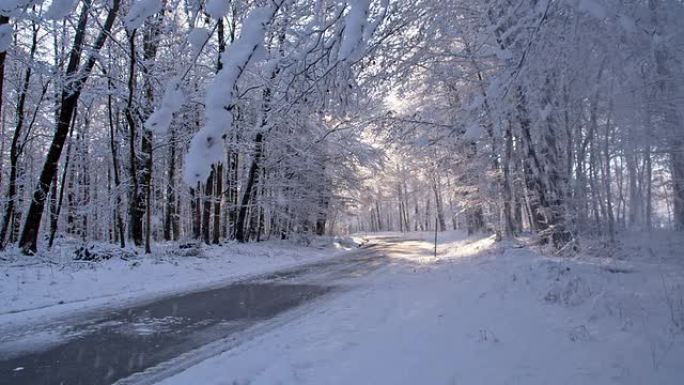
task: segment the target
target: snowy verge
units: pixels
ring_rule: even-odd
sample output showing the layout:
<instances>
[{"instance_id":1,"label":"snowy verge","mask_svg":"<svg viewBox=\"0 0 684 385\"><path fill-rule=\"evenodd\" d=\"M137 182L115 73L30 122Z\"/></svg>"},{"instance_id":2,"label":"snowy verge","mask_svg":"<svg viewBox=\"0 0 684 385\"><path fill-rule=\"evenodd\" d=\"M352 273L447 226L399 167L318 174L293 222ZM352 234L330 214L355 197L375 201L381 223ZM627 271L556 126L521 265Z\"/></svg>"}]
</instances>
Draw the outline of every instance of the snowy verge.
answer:
<instances>
[{"instance_id":1,"label":"snowy verge","mask_svg":"<svg viewBox=\"0 0 684 385\"><path fill-rule=\"evenodd\" d=\"M34 257L24 257L11 250L0 257L0 326L4 329L66 314L104 307L114 307L176 293L196 290L279 270L315 262L337 256L353 247L352 243L346 240L313 238L298 242L271 241L254 244L229 243L223 246L206 246L186 245L182 249L175 244L158 245L156 252L150 256L139 255L129 250L117 253L111 252L114 247L103 245L90 245L87 249L94 249L98 255L107 255L109 259L98 261L75 260L79 248L74 244L63 245L50 254Z\"/></svg>"},{"instance_id":2,"label":"snowy verge","mask_svg":"<svg viewBox=\"0 0 684 385\"><path fill-rule=\"evenodd\" d=\"M194 383L211 384L491 384L680 384L684 373L684 265L681 260L682 237L671 233L640 241L626 240L607 257L596 254L563 259L545 256L527 248L497 243L488 237L470 238L457 234L446 235L438 244L437 259L431 254L432 246L429 242L413 240L399 244L388 256L404 263L390 264L384 272L365 279L357 288L323 303L304 317L200 363L162 382L166 385Z\"/></svg>"}]
</instances>

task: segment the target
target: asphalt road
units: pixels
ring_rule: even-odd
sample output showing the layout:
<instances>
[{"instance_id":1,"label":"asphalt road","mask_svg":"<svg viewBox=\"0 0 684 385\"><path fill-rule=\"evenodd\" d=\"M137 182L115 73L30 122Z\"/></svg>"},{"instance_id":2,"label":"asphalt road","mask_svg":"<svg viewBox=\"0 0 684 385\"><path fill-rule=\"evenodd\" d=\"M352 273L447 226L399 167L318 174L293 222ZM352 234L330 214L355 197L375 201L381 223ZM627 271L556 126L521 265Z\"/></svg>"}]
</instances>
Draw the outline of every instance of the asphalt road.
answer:
<instances>
[{"instance_id":1,"label":"asphalt road","mask_svg":"<svg viewBox=\"0 0 684 385\"><path fill-rule=\"evenodd\" d=\"M356 277L365 275L387 264L386 250L397 244L397 240L389 239L333 259L271 274L217 288L168 297L152 302L115 310L101 310L84 316L59 329L57 343L25 347L14 352L0 349L0 385L62 384L67 385L100 385L111 384L215 341L236 335L261 322L272 319L282 313L335 291L341 282L348 284ZM20 346L23 341L9 341L15 346Z\"/></svg>"}]
</instances>

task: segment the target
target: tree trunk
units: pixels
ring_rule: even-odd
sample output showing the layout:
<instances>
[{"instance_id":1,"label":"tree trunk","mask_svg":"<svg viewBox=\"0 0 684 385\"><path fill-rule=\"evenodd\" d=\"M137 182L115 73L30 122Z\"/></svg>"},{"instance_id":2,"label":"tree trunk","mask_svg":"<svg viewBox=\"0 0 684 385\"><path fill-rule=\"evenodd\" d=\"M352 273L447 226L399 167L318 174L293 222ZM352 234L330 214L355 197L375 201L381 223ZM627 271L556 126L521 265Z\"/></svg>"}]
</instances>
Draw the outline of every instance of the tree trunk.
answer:
<instances>
[{"instance_id":1,"label":"tree trunk","mask_svg":"<svg viewBox=\"0 0 684 385\"><path fill-rule=\"evenodd\" d=\"M193 239L199 240L201 236L201 206L200 187L199 182L195 188L190 188L191 204L191 215L193 235Z\"/></svg>"},{"instance_id":2,"label":"tree trunk","mask_svg":"<svg viewBox=\"0 0 684 385\"><path fill-rule=\"evenodd\" d=\"M152 75L149 68L155 63L158 47L157 40L161 33L160 27L163 15L163 9L155 17L147 26L143 34L143 60L146 65L142 67L143 83L146 104L142 110L143 119L146 120L152 113L154 102L154 88L152 84ZM144 158L142 163L141 178L144 189L144 209L146 218L145 245L145 251L147 254L151 253L151 244L152 226L151 221L152 209L151 205L152 201L153 141L153 132L143 126L142 140L141 145L141 152Z\"/></svg>"},{"instance_id":3,"label":"tree trunk","mask_svg":"<svg viewBox=\"0 0 684 385\"><path fill-rule=\"evenodd\" d=\"M665 44L654 42L655 49L653 50L655 66L657 77L657 86L663 99L668 99L663 105L664 124L667 136L671 136L670 144L668 150L670 157L670 170L672 183L673 203L673 225L676 230L684 231L684 133L684 119L678 103L672 101L681 96L678 83L674 78L672 63L678 63L671 58L671 53ZM658 0L648 0L654 32L652 35L654 39L667 36L659 19L659 13L662 9Z\"/></svg>"},{"instance_id":4,"label":"tree trunk","mask_svg":"<svg viewBox=\"0 0 684 385\"><path fill-rule=\"evenodd\" d=\"M214 191L214 210L213 235L212 244L219 244L220 242L221 225L220 221L221 217L221 201L223 194L222 190L223 186L223 166L220 162L216 167Z\"/></svg>"},{"instance_id":5,"label":"tree trunk","mask_svg":"<svg viewBox=\"0 0 684 385\"><path fill-rule=\"evenodd\" d=\"M4 91L4 79L5 79L4 75L6 56L6 51L2 51L0 54L0 120L4 121L3 117ZM0 27L9 23L9 18L4 15L0 15Z\"/></svg>"},{"instance_id":6,"label":"tree trunk","mask_svg":"<svg viewBox=\"0 0 684 385\"><path fill-rule=\"evenodd\" d=\"M435 198L435 205L436 211L439 227L439 231L446 231L446 223L445 223L443 207L440 190L439 189L438 176L433 176L433 182L432 186Z\"/></svg>"},{"instance_id":7,"label":"tree trunk","mask_svg":"<svg viewBox=\"0 0 684 385\"><path fill-rule=\"evenodd\" d=\"M166 241L177 240L179 235L178 232L175 191L176 153L176 140L175 131L172 126L170 129L169 148L167 178L166 211L164 226L164 238Z\"/></svg>"},{"instance_id":8,"label":"tree trunk","mask_svg":"<svg viewBox=\"0 0 684 385\"><path fill-rule=\"evenodd\" d=\"M610 114L607 121L604 144L605 166L604 177L604 181L606 193L606 201L608 217L608 234L610 243L614 243L615 220L614 216L612 199L611 184L610 161L611 161L609 143L611 131L611 125ZM610 109L612 109L612 101L611 105Z\"/></svg>"},{"instance_id":9,"label":"tree trunk","mask_svg":"<svg viewBox=\"0 0 684 385\"><path fill-rule=\"evenodd\" d=\"M214 176L216 172L216 168L212 165L211 171L207 179L204 189L203 199L202 218L202 238L205 244L211 244L210 235L210 228L212 209L212 199L214 191Z\"/></svg>"},{"instance_id":10,"label":"tree trunk","mask_svg":"<svg viewBox=\"0 0 684 385\"><path fill-rule=\"evenodd\" d=\"M54 239L56 234L57 228L58 219L63 205L63 200L66 186L67 176L69 170L71 166L72 146L72 141L74 126L74 124L72 123L69 135L69 142L67 146L67 150L65 158L57 202L56 210L53 218L55 218L52 226L51 224L48 246L50 249L53 245Z\"/></svg>"},{"instance_id":11,"label":"tree trunk","mask_svg":"<svg viewBox=\"0 0 684 385\"><path fill-rule=\"evenodd\" d=\"M236 239L239 242L247 242L248 234L245 227L247 218L247 213L250 202L260 166L263 148L263 133L256 133L255 142L255 151L249 171L247 181L243 190L236 225Z\"/></svg>"},{"instance_id":12,"label":"tree trunk","mask_svg":"<svg viewBox=\"0 0 684 385\"><path fill-rule=\"evenodd\" d=\"M510 167L512 157L513 145L513 140L511 122L507 123L504 136L505 145L504 150L504 155L502 163L503 173L502 191L503 203L504 229L504 236L508 238L513 237L515 233L513 214L513 202L512 185Z\"/></svg>"},{"instance_id":13,"label":"tree trunk","mask_svg":"<svg viewBox=\"0 0 684 385\"><path fill-rule=\"evenodd\" d=\"M225 225L227 229L227 237L230 239L235 239L237 226L236 225L238 214L238 199L239 195L237 182L238 178L239 158L238 154L233 151L229 151L227 158L228 163L226 169L227 169L226 178L227 189L226 194L228 216L228 220Z\"/></svg>"},{"instance_id":14,"label":"tree trunk","mask_svg":"<svg viewBox=\"0 0 684 385\"><path fill-rule=\"evenodd\" d=\"M120 210L121 204L121 185L119 164L118 145L116 139L116 133L114 119L112 97L113 86L111 78L108 78L108 84L109 90L107 102L110 140L110 149L112 156L112 164L116 197L114 211L115 219L115 223L118 233L119 244L121 248L125 248L125 240L124 225Z\"/></svg>"},{"instance_id":15,"label":"tree trunk","mask_svg":"<svg viewBox=\"0 0 684 385\"><path fill-rule=\"evenodd\" d=\"M132 30L129 35L129 54L128 93L127 103L125 111L125 116L129 131L129 167L131 183L129 194L129 235L135 246L143 246L144 240L144 225L145 203L144 191L141 185L144 184L140 165L141 161L137 152L138 132L138 120L134 103L134 99L136 87L136 53L135 42L136 30Z\"/></svg>"}]
</instances>

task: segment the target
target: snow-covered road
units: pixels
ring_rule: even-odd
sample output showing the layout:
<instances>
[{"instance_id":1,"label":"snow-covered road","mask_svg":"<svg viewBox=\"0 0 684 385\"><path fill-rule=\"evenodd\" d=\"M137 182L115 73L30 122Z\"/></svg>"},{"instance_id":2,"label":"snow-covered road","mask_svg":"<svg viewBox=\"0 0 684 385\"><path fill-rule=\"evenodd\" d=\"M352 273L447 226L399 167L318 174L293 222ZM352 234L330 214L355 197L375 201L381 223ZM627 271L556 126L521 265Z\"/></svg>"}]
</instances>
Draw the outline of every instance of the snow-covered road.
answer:
<instances>
[{"instance_id":1,"label":"snow-covered road","mask_svg":"<svg viewBox=\"0 0 684 385\"><path fill-rule=\"evenodd\" d=\"M101 310L55 324L32 325L0 338L0 384L108 384L145 370L149 372L135 377L145 379L163 372L165 362L175 359L177 369L205 354L219 342L225 343L239 339L242 333L257 325L261 327L274 317L331 292L348 280L370 273L384 264L383 255L371 247L312 263L205 290L173 295L122 308Z\"/></svg>"},{"instance_id":2,"label":"snow-covered road","mask_svg":"<svg viewBox=\"0 0 684 385\"><path fill-rule=\"evenodd\" d=\"M543 256L527 248L493 243L493 238L468 238L458 234L446 235L441 241L438 258L433 257L430 242L408 241L388 245L383 250L389 262L375 273L355 281L355 288L317 305L296 321L262 334L163 381L163 385L200 384L206 385L337 384L409 385L586 384L681 384L684 377L684 271L678 246L671 247L671 238L664 238L608 258L581 257L564 259ZM656 253L641 253L653 247Z\"/></svg>"}]
</instances>

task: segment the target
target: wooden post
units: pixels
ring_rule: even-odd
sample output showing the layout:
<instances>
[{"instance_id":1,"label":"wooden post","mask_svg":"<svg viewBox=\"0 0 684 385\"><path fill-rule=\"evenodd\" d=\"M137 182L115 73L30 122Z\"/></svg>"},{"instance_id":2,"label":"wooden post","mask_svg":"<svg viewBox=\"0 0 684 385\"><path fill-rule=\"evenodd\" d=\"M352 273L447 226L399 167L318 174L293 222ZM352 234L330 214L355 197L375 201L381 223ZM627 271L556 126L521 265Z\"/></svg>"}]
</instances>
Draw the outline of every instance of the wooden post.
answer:
<instances>
[{"instance_id":1,"label":"wooden post","mask_svg":"<svg viewBox=\"0 0 684 385\"><path fill-rule=\"evenodd\" d=\"M437 258L437 244L438 226L438 219L439 218L435 217L435 228L434 247L434 257Z\"/></svg>"}]
</instances>

